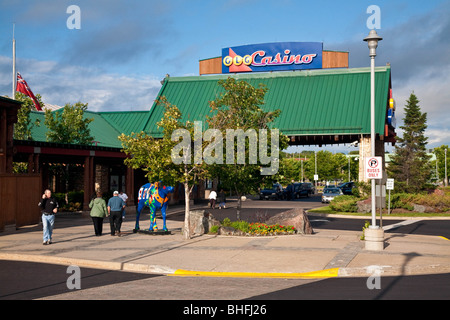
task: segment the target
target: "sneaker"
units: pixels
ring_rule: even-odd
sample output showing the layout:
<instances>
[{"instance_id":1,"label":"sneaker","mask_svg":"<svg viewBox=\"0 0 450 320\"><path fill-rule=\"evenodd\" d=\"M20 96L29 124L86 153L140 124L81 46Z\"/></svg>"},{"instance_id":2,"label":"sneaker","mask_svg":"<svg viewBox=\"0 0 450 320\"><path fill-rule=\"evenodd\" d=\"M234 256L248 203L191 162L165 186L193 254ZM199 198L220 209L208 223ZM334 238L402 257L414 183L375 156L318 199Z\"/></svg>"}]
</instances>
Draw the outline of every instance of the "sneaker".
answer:
<instances>
[{"instance_id":1,"label":"sneaker","mask_svg":"<svg viewBox=\"0 0 450 320\"><path fill-rule=\"evenodd\" d=\"M44 241L43 244L44 245L48 245L48 241Z\"/></svg>"}]
</instances>

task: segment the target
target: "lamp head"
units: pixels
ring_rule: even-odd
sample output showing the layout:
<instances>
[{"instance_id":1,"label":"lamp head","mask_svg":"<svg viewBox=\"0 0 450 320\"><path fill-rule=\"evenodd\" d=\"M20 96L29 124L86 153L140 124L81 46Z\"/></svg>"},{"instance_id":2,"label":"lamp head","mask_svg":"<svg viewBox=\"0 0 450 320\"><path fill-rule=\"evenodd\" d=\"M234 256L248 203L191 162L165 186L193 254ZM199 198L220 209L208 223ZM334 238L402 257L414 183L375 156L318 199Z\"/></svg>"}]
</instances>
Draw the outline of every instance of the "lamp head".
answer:
<instances>
[{"instance_id":1,"label":"lamp head","mask_svg":"<svg viewBox=\"0 0 450 320\"><path fill-rule=\"evenodd\" d=\"M378 41L381 41L383 38L379 36L375 30L376 29L372 29L371 31L370 29L369 35L365 38L363 40L368 42L369 52L370 57L375 57L376 55L376 49L378 45Z\"/></svg>"}]
</instances>

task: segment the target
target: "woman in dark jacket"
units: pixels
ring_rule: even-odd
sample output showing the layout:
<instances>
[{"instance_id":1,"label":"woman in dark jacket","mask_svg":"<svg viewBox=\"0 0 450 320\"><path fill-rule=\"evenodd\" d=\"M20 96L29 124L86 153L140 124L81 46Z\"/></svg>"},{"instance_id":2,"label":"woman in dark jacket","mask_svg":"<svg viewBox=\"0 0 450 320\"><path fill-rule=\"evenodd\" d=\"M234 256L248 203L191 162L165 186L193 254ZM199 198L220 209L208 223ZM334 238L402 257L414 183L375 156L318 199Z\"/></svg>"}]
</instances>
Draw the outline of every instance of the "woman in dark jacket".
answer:
<instances>
[{"instance_id":1,"label":"woman in dark jacket","mask_svg":"<svg viewBox=\"0 0 450 320\"><path fill-rule=\"evenodd\" d=\"M225 208L226 197L224 192L222 188L218 194L219 209L223 208L221 207Z\"/></svg>"}]
</instances>

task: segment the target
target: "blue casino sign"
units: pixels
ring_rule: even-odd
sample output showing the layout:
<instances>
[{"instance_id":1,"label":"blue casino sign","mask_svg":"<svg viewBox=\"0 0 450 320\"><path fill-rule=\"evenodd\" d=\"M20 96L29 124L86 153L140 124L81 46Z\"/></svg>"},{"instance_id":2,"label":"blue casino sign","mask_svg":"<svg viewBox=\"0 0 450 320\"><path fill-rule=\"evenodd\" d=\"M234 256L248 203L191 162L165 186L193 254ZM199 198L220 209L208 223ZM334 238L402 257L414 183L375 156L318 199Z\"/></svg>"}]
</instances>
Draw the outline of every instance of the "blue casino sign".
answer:
<instances>
[{"instance_id":1,"label":"blue casino sign","mask_svg":"<svg viewBox=\"0 0 450 320\"><path fill-rule=\"evenodd\" d=\"M293 70L322 69L322 59L323 43L319 42L279 42L277 43L271 43L247 45L224 48L222 50L222 73L252 72Z\"/></svg>"}]
</instances>

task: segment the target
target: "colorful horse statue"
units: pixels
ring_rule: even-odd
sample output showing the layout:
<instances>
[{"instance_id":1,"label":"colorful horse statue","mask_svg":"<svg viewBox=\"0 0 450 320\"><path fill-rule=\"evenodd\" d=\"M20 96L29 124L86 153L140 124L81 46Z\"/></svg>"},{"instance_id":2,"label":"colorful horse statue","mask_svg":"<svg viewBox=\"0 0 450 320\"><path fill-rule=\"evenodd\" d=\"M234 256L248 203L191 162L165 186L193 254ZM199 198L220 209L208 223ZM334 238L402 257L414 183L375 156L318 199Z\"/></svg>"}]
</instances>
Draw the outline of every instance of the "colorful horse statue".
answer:
<instances>
[{"instance_id":1,"label":"colorful horse statue","mask_svg":"<svg viewBox=\"0 0 450 320\"><path fill-rule=\"evenodd\" d=\"M139 230L139 220L140 214L145 207L149 207L150 211L150 226L149 231L157 231L158 229L156 222L156 210L161 209L162 216L163 220L163 230L168 231L166 224L166 211L168 206L169 194L174 192L174 188L169 186L165 186L160 182L153 183L148 183L142 186L139 191L136 218L135 231Z\"/></svg>"}]
</instances>

